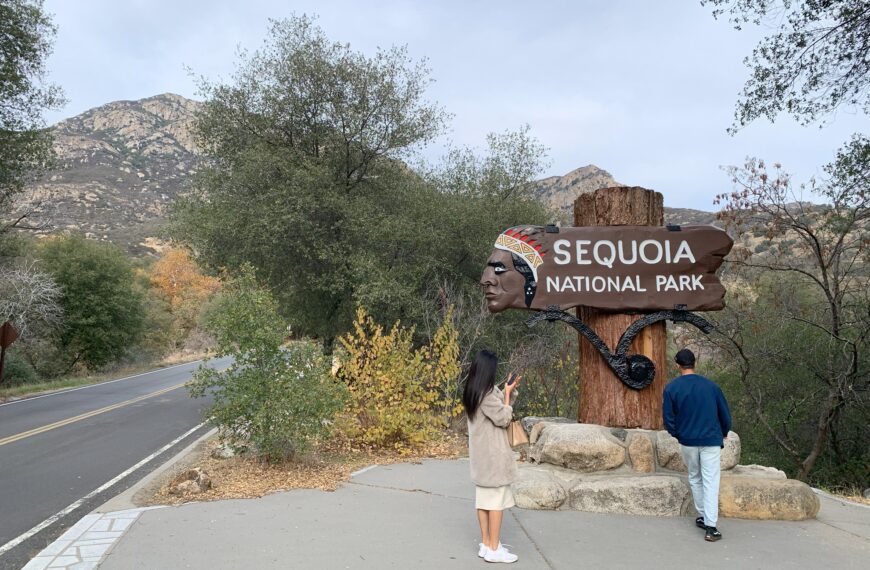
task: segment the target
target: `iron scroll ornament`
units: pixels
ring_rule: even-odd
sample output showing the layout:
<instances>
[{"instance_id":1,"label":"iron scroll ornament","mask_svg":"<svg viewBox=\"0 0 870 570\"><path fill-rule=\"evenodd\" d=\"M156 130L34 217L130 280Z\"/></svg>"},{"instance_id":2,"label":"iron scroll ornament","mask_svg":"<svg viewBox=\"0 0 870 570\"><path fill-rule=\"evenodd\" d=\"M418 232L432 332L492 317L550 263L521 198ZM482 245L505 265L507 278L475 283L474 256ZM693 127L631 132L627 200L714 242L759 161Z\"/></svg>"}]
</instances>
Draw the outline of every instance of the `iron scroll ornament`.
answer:
<instances>
[{"instance_id":1,"label":"iron scroll ornament","mask_svg":"<svg viewBox=\"0 0 870 570\"><path fill-rule=\"evenodd\" d=\"M551 305L525 322L527 326L532 327L543 321L553 322L561 320L585 336L589 341L602 355L618 378L631 389L640 390L650 385L655 377L655 365L648 357L638 354L626 355L635 336L645 327L660 321L684 322L694 325L707 335L715 328L712 324L702 317L687 310L685 305L677 305L674 309L647 314L630 325L622 335L619 341L615 352L611 352L606 343L591 328L576 317L566 312L556 305Z\"/></svg>"}]
</instances>

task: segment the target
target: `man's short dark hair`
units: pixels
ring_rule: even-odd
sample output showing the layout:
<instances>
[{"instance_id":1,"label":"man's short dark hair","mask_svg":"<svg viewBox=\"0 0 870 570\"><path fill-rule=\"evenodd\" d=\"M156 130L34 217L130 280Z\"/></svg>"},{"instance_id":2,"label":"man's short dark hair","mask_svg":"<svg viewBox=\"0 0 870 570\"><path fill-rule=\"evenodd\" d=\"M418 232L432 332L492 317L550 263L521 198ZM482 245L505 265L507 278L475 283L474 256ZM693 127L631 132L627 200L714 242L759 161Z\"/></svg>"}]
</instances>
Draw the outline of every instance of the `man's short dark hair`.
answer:
<instances>
[{"instance_id":1,"label":"man's short dark hair","mask_svg":"<svg viewBox=\"0 0 870 570\"><path fill-rule=\"evenodd\" d=\"M696 361L695 356L692 351L686 348L683 348L677 352L675 358L675 362L682 368L689 368L694 367Z\"/></svg>"}]
</instances>

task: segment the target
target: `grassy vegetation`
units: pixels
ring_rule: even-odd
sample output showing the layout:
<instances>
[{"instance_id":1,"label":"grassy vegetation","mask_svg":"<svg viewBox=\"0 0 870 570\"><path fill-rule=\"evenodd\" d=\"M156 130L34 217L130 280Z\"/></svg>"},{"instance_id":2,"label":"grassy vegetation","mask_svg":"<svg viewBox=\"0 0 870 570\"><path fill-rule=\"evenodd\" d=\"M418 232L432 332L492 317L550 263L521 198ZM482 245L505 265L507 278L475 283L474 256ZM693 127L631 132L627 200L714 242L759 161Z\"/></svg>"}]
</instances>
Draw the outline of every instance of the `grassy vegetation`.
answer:
<instances>
[{"instance_id":1,"label":"grassy vegetation","mask_svg":"<svg viewBox=\"0 0 870 570\"><path fill-rule=\"evenodd\" d=\"M191 355L185 358L179 357L168 357L156 362L143 362L122 366L98 373L81 376L70 376L58 378L43 382L8 386L0 385L0 403L13 399L17 399L69 388L91 385L144 373L149 371L194 361L201 359L205 355Z\"/></svg>"}]
</instances>

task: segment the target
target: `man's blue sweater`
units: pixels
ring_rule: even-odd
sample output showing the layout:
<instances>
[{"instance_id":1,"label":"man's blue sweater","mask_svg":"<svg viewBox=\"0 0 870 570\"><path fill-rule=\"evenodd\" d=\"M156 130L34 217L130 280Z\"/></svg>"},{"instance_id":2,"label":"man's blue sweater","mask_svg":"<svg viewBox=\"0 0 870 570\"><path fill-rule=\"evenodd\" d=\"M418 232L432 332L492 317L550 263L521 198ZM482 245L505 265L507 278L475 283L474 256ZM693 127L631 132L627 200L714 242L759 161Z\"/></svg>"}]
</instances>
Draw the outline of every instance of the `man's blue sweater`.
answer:
<instances>
[{"instance_id":1,"label":"man's blue sweater","mask_svg":"<svg viewBox=\"0 0 870 570\"><path fill-rule=\"evenodd\" d=\"M665 388L663 399L663 418L666 430L684 446L723 446L723 440L731 428L731 418L729 408L721 389L711 380L696 374L687 374L674 379Z\"/></svg>"}]
</instances>

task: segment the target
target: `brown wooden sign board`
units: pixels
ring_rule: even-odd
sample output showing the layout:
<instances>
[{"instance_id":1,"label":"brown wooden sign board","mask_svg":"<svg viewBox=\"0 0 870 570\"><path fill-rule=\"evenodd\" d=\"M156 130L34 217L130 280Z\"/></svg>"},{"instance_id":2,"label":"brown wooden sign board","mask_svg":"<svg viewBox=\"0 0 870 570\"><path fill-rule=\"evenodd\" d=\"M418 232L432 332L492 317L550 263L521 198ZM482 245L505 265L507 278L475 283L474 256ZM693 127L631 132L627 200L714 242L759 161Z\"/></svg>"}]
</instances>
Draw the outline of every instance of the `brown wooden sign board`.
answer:
<instances>
[{"instance_id":1,"label":"brown wooden sign board","mask_svg":"<svg viewBox=\"0 0 870 570\"><path fill-rule=\"evenodd\" d=\"M481 279L489 311L496 313L511 307L541 310L555 304L563 309L580 306L616 311L653 311L674 309L678 305L685 305L687 310L709 311L723 309L725 289L715 274L733 245L733 240L721 229L711 226L658 227L648 226L607 226L562 228L534 226L517 226L499 234Z\"/></svg>"},{"instance_id":2,"label":"brown wooden sign board","mask_svg":"<svg viewBox=\"0 0 870 570\"><path fill-rule=\"evenodd\" d=\"M9 322L7 320L0 328L0 348L4 349L10 346L18 338L19 334L18 330Z\"/></svg>"}]
</instances>

